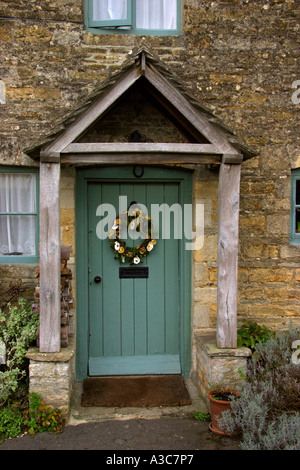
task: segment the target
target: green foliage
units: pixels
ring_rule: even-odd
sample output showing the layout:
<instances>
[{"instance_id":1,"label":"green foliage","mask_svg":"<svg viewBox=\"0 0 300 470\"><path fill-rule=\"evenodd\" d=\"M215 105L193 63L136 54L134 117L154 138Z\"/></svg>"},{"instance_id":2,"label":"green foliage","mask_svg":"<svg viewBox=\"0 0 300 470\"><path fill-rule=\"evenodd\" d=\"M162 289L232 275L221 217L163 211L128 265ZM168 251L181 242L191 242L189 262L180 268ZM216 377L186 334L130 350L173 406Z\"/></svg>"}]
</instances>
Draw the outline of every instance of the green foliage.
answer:
<instances>
[{"instance_id":1,"label":"green foliage","mask_svg":"<svg viewBox=\"0 0 300 470\"><path fill-rule=\"evenodd\" d=\"M26 377L28 368L25 356L29 347L37 337L37 330L39 322L39 315L32 312L31 305L27 303L24 299L20 299L16 305L8 304L4 310L0 310L0 341L4 343L6 352L6 363L0 366L0 407L17 391L20 381Z\"/></svg>"},{"instance_id":2,"label":"green foliage","mask_svg":"<svg viewBox=\"0 0 300 470\"><path fill-rule=\"evenodd\" d=\"M193 414L194 418L198 421L206 421L210 419L210 414L208 413L201 412L197 412Z\"/></svg>"},{"instance_id":3,"label":"green foliage","mask_svg":"<svg viewBox=\"0 0 300 470\"><path fill-rule=\"evenodd\" d=\"M281 332L262 343L257 343L255 354L249 363L245 382L238 398L231 401L231 412L224 412L219 421L220 427L230 433L238 432L242 435L241 447L245 450L300 450L300 370L299 365L294 365L291 359L293 351L292 343L300 337L300 330L292 330L288 332Z\"/></svg>"},{"instance_id":4,"label":"green foliage","mask_svg":"<svg viewBox=\"0 0 300 470\"><path fill-rule=\"evenodd\" d=\"M23 432L29 432L32 436L37 432L47 431L57 433L62 431L65 421L60 410L52 408L43 401L38 394L28 394L27 378L28 374L28 362L25 357L28 349L36 339L39 322L39 314L33 313L32 308L24 299L20 298L18 302L12 304L3 301L0 311L0 340L5 350L5 364L0 364L0 440L16 437ZM6 298L11 298L13 292Z\"/></svg>"},{"instance_id":5,"label":"green foliage","mask_svg":"<svg viewBox=\"0 0 300 470\"><path fill-rule=\"evenodd\" d=\"M9 405L11 404L9 402L4 408L0 409L0 442L5 439L12 438L16 437L21 434L23 425L23 417L22 412L18 404Z\"/></svg>"},{"instance_id":6,"label":"green foliage","mask_svg":"<svg viewBox=\"0 0 300 470\"><path fill-rule=\"evenodd\" d=\"M271 337L273 337L275 333L263 325L259 325L255 322L249 321L244 320L241 327L237 330L237 347L245 346L249 348L253 351L256 349L256 344L267 341Z\"/></svg>"},{"instance_id":7,"label":"green foliage","mask_svg":"<svg viewBox=\"0 0 300 470\"><path fill-rule=\"evenodd\" d=\"M29 407L28 416L25 422L28 429L29 434L33 435L37 432L43 432L47 431L53 433L58 433L62 432L65 423L65 419L62 416L61 410L53 408L45 403L38 394L32 393L29 396Z\"/></svg>"},{"instance_id":8,"label":"green foliage","mask_svg":"<svg viewBox=\"0 0 300 470\"><path fill-rule=\"evenodd\" d=\"M65 420L62 416L61 410L54 409L43 401L40 395L31 392L28 397L26 393L26 399L19 397L18 401L13 402L12 404L8 401L6 405L0 409L0 444L4 439L17 437L22 433L29 433L30 435L34 435L38 432L44 432L59 433L63 431Z\"/></svg>"}]
</instances>

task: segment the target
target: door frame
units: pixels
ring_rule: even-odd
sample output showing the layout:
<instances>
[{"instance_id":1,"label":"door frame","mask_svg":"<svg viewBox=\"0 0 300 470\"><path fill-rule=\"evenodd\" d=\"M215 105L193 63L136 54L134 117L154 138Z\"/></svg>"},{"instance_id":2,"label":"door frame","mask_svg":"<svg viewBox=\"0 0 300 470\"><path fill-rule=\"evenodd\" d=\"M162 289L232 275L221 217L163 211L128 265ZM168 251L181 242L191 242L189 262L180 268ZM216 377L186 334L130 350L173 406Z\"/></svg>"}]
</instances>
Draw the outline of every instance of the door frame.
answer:
<instances>
[{"instance_id":1,"label":"door frame","mask_svg":"<svg viewBox=\"0 0 300 470\"><path fill-rule=\"evenodd\" d=\"M133 182L137 181L133 173L133 166L128 166L78 168L76 174L75 218L76 230L76 249L75 253L76 265L76 381L83 381L88 375L89 316L88 311L88 223L87 199L88 187L89 182ZM193 251L185 250L184 245L185 241L183 237L179 242L180 246L179 268L180 276L180 356L183 376L189 377L191 366L191 305L192 255ZM179 202L182 208L186 204L193 204L193 170L162 167L144 166L145 172L142 182L166 182L171 181L179 184ZM122 170L122 176L118 173Z\"/></svg>"}]
</instances>

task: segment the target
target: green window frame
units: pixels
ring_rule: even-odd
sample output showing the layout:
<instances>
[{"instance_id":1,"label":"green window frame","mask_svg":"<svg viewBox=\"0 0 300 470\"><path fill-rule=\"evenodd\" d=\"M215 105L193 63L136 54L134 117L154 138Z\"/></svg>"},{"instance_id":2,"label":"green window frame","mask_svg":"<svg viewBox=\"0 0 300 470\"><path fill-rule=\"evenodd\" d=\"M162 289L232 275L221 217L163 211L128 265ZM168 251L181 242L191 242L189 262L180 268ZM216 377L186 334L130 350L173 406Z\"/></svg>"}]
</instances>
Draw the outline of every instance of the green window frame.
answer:
<instances>
[{"instance_id":1,"label":"green window frame","mask_svg":"<svg viewBox=\"0 0 300 470\"><path fill-rule=\"evenodd\" d=\"M38 264L39 260L38 248L39 240L39 173L37 168L32 168L0 167L0 174L11 174L15 175L20 174L31 174L35 175L35 206L36 210L33 212L14 212L4 211L0 212L0 217L9 215L14 216L22 216L35 217L35 255L24 255L20 254L16 255L10 255L0 254L0 264Z\"/></svg>"},{"instance_id":2,"label":"green window frame","mask_svg":"<svg viewBox=\"0 0 300 470\"><path fill-rule=\"evenodd\" d=\"M292 170L291 179L291 205L290 226L290 244L300 244L300 169Z\"/></svg>"},{"instance_id":3,"label":"green window frame","mask_svg":"<svg viewBox=\"0 0 300 470\"><path fill-rule=\"evenodd\" d=\"M138 29L136 26L136 10L139 0L127 0L127 18L123 19L96 21L93 18L93 0L84 0L84 13L86 29L90 32L96 34L125 34L142 35L171 36L177 36L181 34L182 28L182 0L177 0L177 25L176 29ZM123 27L129 27L126 29L120 29Z\"/></svg>"}]
</instances>

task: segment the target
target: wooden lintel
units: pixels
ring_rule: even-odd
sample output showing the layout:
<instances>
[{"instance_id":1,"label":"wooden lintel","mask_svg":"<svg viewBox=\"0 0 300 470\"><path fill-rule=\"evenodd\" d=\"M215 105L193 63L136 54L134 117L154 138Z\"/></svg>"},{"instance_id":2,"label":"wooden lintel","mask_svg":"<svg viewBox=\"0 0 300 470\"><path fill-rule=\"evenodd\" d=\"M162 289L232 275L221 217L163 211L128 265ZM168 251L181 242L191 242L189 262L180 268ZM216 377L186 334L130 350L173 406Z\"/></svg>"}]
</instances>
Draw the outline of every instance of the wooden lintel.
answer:
<instances>
[{"instance_id":1,"label":"wooden lintel","mask_svg":"<svg viewBox=\"0 0 300 470\"><path fill-rule=\"evenodd\" d=\"M221 156L211 155L191 154L153 153L149 154L141 153L131 153L123 154L115 153L85 154L77 153L75 154L63 154L61 160L61 164L78 165L84 166L87 165L110 164L150 164L192 164L215 165L221 165Z\"/></svg>"},{"instance_id":2,"label":"wooden lintel","mask_svg":"<svg viewBox=\"0 0 300 470\"><path fill-rule=\"evenodd\" d=\"M206 155L217 155L221 156L221 154L216 146L211 144L167 143L71 143L63 150L62 155L69 154L74 154L78 153L85 154L118 153L125 154L132 153L159 154L168 153L179 154L192 154L201 156L201 154Z\"/></svg>"}]
</instances>

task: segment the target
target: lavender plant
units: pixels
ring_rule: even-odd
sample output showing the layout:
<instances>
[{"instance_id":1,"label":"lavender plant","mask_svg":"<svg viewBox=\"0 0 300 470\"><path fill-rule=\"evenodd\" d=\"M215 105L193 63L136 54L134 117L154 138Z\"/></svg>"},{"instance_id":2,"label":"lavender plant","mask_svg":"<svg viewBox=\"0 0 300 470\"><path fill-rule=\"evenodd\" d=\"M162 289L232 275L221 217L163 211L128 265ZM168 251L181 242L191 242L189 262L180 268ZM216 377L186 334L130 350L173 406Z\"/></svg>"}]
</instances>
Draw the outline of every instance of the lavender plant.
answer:
<instances>
[{"instance_id":1,"label":"lavender plant","mask_svg":"<svg viewBox=\"0 0 300 470\"><path fill-rule=\"evenodd\" d=\"M241 448L245 450L300 450L300 366L291 362L292 352L292 343L300 337L300 330L290 330L292 331L279 333L265 342L256 344L256 351L249 363L246 379L243 387L240 391L240 398L232 400L231 411L224 412L219 421L220 427L230 433L240 433L242 437Z\"/></svg>"}]
</instances>

